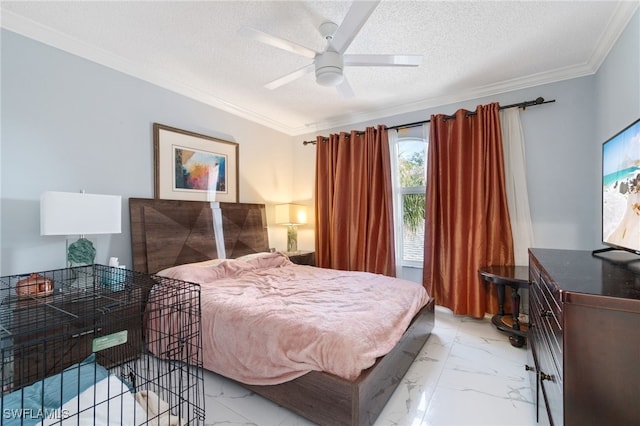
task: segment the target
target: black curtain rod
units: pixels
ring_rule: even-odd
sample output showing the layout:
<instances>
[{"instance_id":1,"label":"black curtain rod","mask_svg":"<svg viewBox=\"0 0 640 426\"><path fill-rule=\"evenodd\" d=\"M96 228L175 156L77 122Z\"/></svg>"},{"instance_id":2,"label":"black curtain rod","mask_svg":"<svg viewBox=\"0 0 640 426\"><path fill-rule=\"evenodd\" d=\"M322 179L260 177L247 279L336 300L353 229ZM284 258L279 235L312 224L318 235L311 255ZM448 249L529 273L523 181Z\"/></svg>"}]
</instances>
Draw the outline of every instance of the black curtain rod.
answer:
<instances>
[{"instance_id":1,"label":"black curtain rod","mask_svg":"<svg viewBox=\"0 0 640 426\"><path fill-rule=\"evenodd\" d=\"M499 111L500 110L511 108L521 108L524 110L530 106L535 106L555 102L555 99L547 101L545 101L543 97L539 97L534 100L524 101L519 103L502 106L499 107ZM388 127L387 129L399 129L410 128L420 126L431 121L430 118L426 120L416 122L393 126ZM310 144L315 145L317 141L303 141L303 145L307 145ZM465 116L472 116L478 114L474 111L468 111ZM451 115L443 117L446 119L451 119L455 118L455 115ZM327 140L329 138L323 138Z\"/></svg>"}]
</instances>

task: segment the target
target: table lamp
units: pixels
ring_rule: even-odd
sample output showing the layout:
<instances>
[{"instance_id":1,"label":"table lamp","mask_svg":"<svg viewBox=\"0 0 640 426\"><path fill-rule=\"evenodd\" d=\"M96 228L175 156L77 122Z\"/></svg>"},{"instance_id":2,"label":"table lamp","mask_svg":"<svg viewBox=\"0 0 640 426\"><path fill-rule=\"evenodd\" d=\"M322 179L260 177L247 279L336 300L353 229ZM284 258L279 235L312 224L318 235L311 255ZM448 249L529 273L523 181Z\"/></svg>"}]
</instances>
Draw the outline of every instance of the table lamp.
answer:
<instances>
[{"instance_id":1,"label":"table lamp","mask_svg":"<svg viewBox=\"0 0 640 426\"><path fill-rule=\"evenodd\" d=\"M275 210L276 224L284 225L288 226L287 239L287 252L294 252L298 251L297 246L297 226L303 224L307 224L307 210L306 206L290 204L275 205Z\"/></svg>"},{"instance_id":2,"label":"table lamp","mask_svg":"<svg viewBox=\"0 0 640 426\"><path fill-rule=\"evenodd\" d=\"M67 266L90 265L94 263L96 250L92 242L84 236L94 234L109 234L121 232L121 196L103 195L80 193L59 192L49 191L41 194L40 205L41 235L79 235L79 239L67 245Z\"/></svg>"}]
</instances>

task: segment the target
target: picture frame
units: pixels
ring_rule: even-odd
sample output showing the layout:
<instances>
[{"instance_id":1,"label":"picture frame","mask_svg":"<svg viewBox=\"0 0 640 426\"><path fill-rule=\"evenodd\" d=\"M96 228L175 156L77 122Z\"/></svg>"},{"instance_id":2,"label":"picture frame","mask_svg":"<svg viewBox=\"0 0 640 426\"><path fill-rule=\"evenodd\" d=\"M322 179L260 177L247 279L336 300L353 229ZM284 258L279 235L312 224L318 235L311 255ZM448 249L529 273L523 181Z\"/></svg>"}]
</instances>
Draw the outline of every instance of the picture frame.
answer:
<instances>
[{"instance_id":1,"label":"picture frame","mask_svg":"<svg viewBox=\"0 0 640 426\"><path fill-rule=\"evenodd\" d=\"M238 155L239 147L237 143L224 140L213 137L171 127L157 123L153 123L154 155L154 198L161 199L220 202L238 202L239 195L238 170Z\"/></svg>"}]
</instances>

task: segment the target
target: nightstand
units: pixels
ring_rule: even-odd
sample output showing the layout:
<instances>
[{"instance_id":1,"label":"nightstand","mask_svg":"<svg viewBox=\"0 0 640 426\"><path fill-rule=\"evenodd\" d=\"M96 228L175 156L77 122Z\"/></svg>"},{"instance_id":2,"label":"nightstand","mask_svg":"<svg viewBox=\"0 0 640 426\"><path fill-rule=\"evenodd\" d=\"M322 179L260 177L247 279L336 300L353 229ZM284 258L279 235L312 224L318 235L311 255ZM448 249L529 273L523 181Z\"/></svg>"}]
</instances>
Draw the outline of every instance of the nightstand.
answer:
<instances>
[{"instance_id":1,"label":"nightstand","mask_svg":"<svg viewBox=\"0 0 640 426\"><path fill-rule=\"evenodd\" d=\"M7 309L12 309L13 354L14 358L13 387L23 387L47 376L57 373L89 356L94 350L94 338L107 338L126 334L126 341L116 346L112 345L96 352L97 361L106 368L137 357L142 349L143 293L141 287L125 291L111 291L98 286L87 291L70 291L36 299L22 299L13 298Z\"/></svg>"},{"instance_id":2,"label":"nightstand","mask_svg":"<svg viewBox=\"0 0 640 426\"><path fill-rule=\"evenodd\" d=\"M294 252L282 252L287 255L292 262L299 265L304 265L315 266L315 251L298 251Z\"/></svg>"}]
</instances>

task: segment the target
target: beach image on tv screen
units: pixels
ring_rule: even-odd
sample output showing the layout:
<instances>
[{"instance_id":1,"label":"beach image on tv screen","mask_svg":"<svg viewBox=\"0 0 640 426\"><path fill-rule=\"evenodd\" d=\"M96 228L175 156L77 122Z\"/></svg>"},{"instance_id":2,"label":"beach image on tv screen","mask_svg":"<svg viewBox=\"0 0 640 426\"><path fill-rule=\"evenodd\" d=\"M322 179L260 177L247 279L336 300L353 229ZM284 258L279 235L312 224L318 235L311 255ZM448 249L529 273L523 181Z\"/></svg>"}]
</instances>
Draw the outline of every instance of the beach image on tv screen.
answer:
<instances>
[{"instance_id":1,"label":"beach image on tv screen","mask_svg":"<svg viewBox=\"0 0 640 426\"><path fill-rule=\"evenodd\" d=\"M609 244L636 251L640 251L640 119L632 125L603 144L603 219L603 242Z\"/></svg>"}]
</instances>

